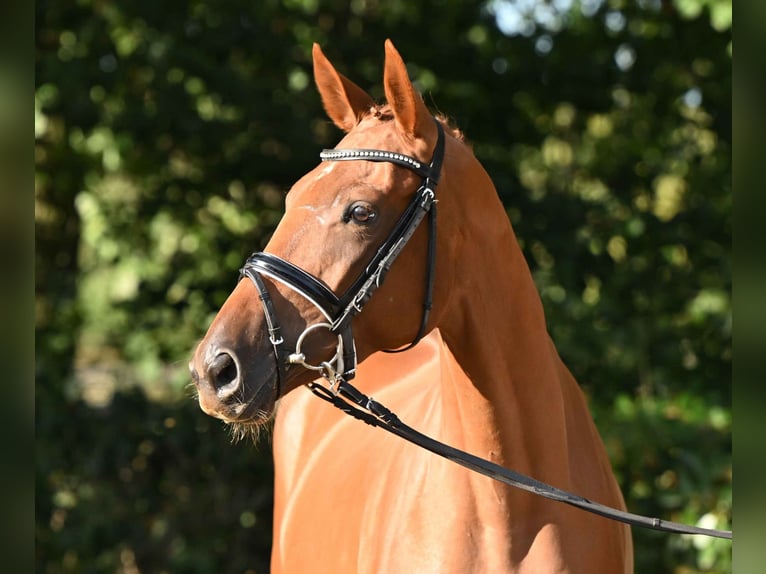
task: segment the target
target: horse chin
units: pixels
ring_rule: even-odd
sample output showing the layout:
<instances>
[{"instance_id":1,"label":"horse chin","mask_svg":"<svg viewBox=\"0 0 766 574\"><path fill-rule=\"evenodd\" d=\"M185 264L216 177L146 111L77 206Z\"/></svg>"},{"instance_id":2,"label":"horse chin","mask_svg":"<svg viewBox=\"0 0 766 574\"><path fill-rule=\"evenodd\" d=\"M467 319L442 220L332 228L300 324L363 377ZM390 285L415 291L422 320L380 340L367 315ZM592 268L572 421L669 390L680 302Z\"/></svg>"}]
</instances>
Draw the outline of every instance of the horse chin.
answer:
<instances>
[{"instance_id":1,"label":"horse chin","mask_svg":"<svg viewBox=\"0 0 766 574\"><path fill-rule=\"evenodd\" d=\"M267 423L273 416L276 405L275 397L271 396L265 400L261 400L257 397L246 403L239 413L235 418L229 420L225 420L228 424L235 425L250 425L255 426Z\"/></svg>"},{"instance_id":2,"label":"horse chin","mask_svg":"<svg viewBox=\"0 0 766 574\"><path fill-rule=\"evenodd\" d=\"M255 402L248 403L240 414L234 420L227 417L221 417L226 424L233 442L235 443L246 440L256 443L259 439L264 430L269 428L270 424L273 420L276 409L276 403L273 399L266 404L259 404Z\"/></svg>"},{"instance_id":3,"label":"horse chin","mask_svg":"<svg viewBox=\"0 0 766 574\"><path fill-rule=\"evenodd\" d=\"M274 420L275 408L273 408L269 411L265 411L257 408L249 420L239 420L232 422L228 422L227 426L233 443L235 443L246 440L257 444L264 431L270 427L270 423Z\"/></svg>"},{"instance_id":4,"label":"horse chin","mask_svg":"<svg viewBox=\"0 0 766 574\"><path fill-rule=\"evenodd\" d=\"M260 382L246 382L237 399L228 401L224 408L218 410L214 415L224 421L231 428L233 438L238 440L247 436L257 434L259 427L267 425L273 417L278 398L277 391L276 372L266 373ZM247 389L255 389L248 393Z\"/></svg>"}]
</instances>

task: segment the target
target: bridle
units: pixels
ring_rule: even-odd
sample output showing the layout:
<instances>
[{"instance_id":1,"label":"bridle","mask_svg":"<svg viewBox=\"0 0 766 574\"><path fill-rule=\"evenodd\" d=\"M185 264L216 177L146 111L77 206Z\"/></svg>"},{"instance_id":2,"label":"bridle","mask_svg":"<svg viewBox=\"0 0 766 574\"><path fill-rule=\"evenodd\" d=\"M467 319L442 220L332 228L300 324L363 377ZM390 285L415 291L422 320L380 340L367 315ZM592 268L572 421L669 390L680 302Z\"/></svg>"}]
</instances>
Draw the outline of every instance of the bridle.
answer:
<instances>
[{"instance_id":1,"label":"bridle","mask_svg":"<svg viewBox=\"0 0 766 574\"><path fill-rule=\"evenodd\" d=\"M255 285L264 309L269 335L277 365L277 398L286 375L286 364L299 365L318 372L330 383L328 388L315 381L307 384L314 393L346 413L370 425L381 428L465 467L511 486L624 523L672 533L693 534L732 539L732 531L703 528L639 515L612 508L557 488L435 440L406 425L393 413L380 403L362 393L348 382L355 376L356 356L351 324L383 280L394 261L425 217L429 215L429 231L425 296L421 323L417 335L408 346L391 352L403 351L415 346L425 334L432 302L436 237L436 212L435 191L444 157L444 132L440 123L435 120L438 136L430 164L426 166L413 157L393 152L371 149L345 149L323 150L320 155L322 161L368 161L392 163L412 170L424 179L403 214L362 273L340 298L321 280L297 266L273 254L258 251L249 257L240 271L240 278L249 277ZM297 292L319 309L326 321L308 326L297 339L295 352L287 354L271 298L263 281L262 274ZM307 334L319 329L327 329L338 337L336 353L333 358L318 365L309 364L300 349Z\"/></svg>"},{"instance_id":2,"label":"bridle","mask_svg":"<svg viewBox=\"0 0 766 574\"><path fill-rule=\"evenodd\" d=\"M429 228L426 280L423 313L419 329L413 341L407 347L386 352L400 352L414 347L425 334L432 304L436 238L436 213L435 190L439 180L444 156L444 132L441 124L435 120L437 130L437 140L431 161L426 165L413 157L398 153L373 149L325 149L320 154L321 161L354 161L358 160L392 163L406 168L421 176L423 180L403 213L361 274L341 296L336 295L325 282L290 262L270 253L258 251L249 257L240 271L240 278L249 277L256 287L264 309L269 335L277 365L277 394L286 374L286 364L292 364L320 372L326 378L335 382L341 377L348 382L355 376L357 360L352 330L352 319L359 314L372 295L382 283L389 269L423 220L428 216ZM287 353L270 296L262 279L262 275L282 284L303 296L321 312L326 321L308 326L298 338L294 353ZM308 334L319 329L327 329L339 338L334 358L317 365L309 364L300 347Z\"/></svg>"}]
</instances>

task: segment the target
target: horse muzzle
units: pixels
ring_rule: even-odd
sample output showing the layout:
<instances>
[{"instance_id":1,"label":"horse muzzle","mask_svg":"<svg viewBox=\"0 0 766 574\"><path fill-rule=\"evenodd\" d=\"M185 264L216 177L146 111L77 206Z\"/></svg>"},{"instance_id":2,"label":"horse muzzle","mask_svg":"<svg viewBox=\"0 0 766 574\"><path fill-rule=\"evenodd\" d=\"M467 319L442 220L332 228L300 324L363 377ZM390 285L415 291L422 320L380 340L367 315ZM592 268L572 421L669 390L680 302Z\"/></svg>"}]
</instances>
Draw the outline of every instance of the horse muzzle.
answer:
<instances>
[{"instance_id":1,"label":"horse muzzle","mask_svg":"<svg viewBox=\"0 0 766 574\"><path fill-rule=\"evenodd\" d=\"M246 379L239 357L235 352L227 349L218 349L200 344L189 365L191 376L197 392L200 407L206 414L223 420L228 423L241 422L256 422L267 419L273 410L277 399L276 374L274 368L259 369L257 380Z\"/></svg>"}]
</instances>

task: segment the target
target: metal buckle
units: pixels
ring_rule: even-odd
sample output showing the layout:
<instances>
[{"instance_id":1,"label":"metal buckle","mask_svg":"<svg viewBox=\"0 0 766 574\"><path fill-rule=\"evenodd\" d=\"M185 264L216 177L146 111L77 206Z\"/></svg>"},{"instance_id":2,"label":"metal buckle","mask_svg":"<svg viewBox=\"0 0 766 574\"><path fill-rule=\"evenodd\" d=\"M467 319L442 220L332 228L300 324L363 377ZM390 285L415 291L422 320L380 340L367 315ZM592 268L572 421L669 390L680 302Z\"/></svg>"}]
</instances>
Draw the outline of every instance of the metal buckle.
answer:
<instances>
[{"instance_id":1,"label":"metal buckle","mask_svg":"<svg viewBox=\"0 0 766 574\"><path fill-rule=\"evenodd\" d=\"M283 344L284 343L284 339L280 334L278 338L275 337L275 333L271 332L269 334L269 339L272 345L274 346L278 346ZM279 331L278 327L275 331Z\"/></svg>"},{"instance_id":2,"label":"metal buckle","mask_svg":"<svg viewBox=\"0 0 766 574\"><path fill-rule=\"evenodd\" d=\"M420 207L425 210L429 210L431 206L435 199L435 192L429 187L425 187L422 192L422 197L420 203Z\"/></svg>"}]
</instances>

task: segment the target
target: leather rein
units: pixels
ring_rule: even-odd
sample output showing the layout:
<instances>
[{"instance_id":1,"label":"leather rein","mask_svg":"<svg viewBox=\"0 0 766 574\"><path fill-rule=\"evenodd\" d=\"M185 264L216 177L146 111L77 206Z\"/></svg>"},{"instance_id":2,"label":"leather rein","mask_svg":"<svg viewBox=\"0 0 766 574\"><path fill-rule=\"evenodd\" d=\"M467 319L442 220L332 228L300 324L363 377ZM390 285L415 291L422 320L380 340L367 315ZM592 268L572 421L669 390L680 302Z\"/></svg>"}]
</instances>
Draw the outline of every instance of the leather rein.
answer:
<instances>
[{"instance_id":1,"label":"leather rein","mask_svg":"<svg viewBox=\"0 0 766 574\"><path fill-rule=\"evenodd\" d=\"M415 346L425 334L432 302L436 240L436 210L435 191L444 157L444 132L440 123L435 119L438 135L430 165L425 165L415 158L398 153L371 149L343 149L323 150L320 155L321 161L368 161L393 163L417 173L424 179L403 214L365 269L340 298L324 282L297 266L275 255L259 251L249 257L240 271L240 279L247 277L254 283L263 306L269 335L277 365L277 398L286 375L287 364L298 365L318 372L330 385L324 386L315 381L308 384L313 393L349 415L370 425L381 428L444 458L510 486L608 518L631 525L673 533L711 536L717 538L732 539L732 531L703 528L635 514L609 507L557 488L435 440L405 424L385 406L364 394L348 382L355 376L357 360L351 324L383 280L391 265L424 219L428 216L429 230L425 297L420 328L414 340L404 348L385 352L402 352ZM298 338L295 351L288 354L271 299L261 276L266 276L297 292L318 308L327 321L308 326ZM338 337L337 350L334 357L317 365L309 364L301 348L308 333L325 328Z\"/></svg>"}]
</instances>

